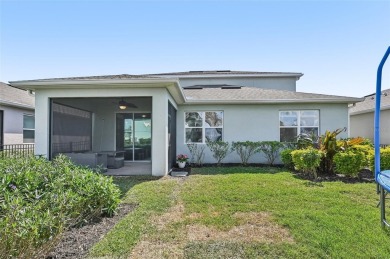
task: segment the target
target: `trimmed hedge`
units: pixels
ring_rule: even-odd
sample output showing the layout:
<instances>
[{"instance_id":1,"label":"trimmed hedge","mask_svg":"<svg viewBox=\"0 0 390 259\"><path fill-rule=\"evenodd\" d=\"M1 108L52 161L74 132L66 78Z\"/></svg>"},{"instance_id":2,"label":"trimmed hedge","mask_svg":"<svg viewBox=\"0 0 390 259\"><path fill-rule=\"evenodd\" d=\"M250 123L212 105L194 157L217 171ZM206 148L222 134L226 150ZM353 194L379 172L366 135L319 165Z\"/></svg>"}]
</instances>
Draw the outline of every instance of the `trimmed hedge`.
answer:
<instances>
[{"instance_id":1,"label":"trimmed hedge","mask_svg":"<svg viewBox=\"0 0 390 259\"><path fill-rule=\"evenodd\" d=\"M89 218L94 216L103 214L112 215L120 202L120 191L110 178L98 174L88 169L75 166L65 156L59 156L51 162L43 158L28 157L24 158L12 158L0 159L0 199L1 203L0 212L0 258L28 258L44 256L55 242L61 232L68 227L79 224Z\"/></svg>"},{"instance_id":2,"label":"trimmed hedge","mask_svg":"<svg viewBox=\"0 0 390 259\"><path fill-rule=\"evenodd\" d=\"M291 154L294 150L295 149L290 149L289 148L282 150L280 153L281 159L285 167L289 169L294 169L294 165Z\"/></svg>"},{"instance_id":3,"label":"trimmed hedge","mask_svg":"<svg viewBox=\"0 0 390 259\"><path fill-rule=\"evenodd\" d=\"M292 161L293 161L295 169L298 170L302 171L306 173L312 173L316 179L317 177L317 168L320 165L323 154L322 152L316 149L310 148L307 149L295 150L291 152Z\"/></svg>"}]
</instances>

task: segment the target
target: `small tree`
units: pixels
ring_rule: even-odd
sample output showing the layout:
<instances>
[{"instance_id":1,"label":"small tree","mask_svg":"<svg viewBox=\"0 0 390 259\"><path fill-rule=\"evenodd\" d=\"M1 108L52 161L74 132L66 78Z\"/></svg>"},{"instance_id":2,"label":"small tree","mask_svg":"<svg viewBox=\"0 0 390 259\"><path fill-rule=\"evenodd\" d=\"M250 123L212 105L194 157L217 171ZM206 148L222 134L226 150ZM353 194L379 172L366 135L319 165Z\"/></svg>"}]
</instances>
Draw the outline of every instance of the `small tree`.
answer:
<instances>
[{"instance_id":1,"label":"small tree","mask_svg":"<svg viewBox=\"0 0 390 259\"><path fill-rule=\"evenodd\" d=\"M220 166L221 162L231 151L229 153L230 147L230 146L229 142L219 141L208 141L206 143L208 147L213 154L213 156L216 160L217 161L217 165Z\"/></svg>"},{"instance_id":2,"label":"small tree","mask_svg":"<svg viewBox=\"0 0 390 259\"><path fill-rule=\"evenodd\" d=\"M202 144L190 143L186 145L187 146L191 154L191 163L195 163L198 166L202 166L204 157L204 151L206 147L206 146Z\"/></svg>"},{"instance_id":3,"label":"small tree","mask_svg":"<svg viewBox=\"0 0 390 259\"><path fill-rule=\"evenodd\" d=\"M322 168L325 173L333 173L333 158L334 156L340 149L337 144L337 135L338 135L343 132L346 131L346 128L341 128L331 132L327 130L326 131L324 135L320 137L319 146L320 144L319 148L324 154L324 158L322 162Z\"/></svg>"},{"instance_id":4,"label":"small tree","mask_svg":"<svg viewBox=\"0 0 390 259\"><path fill-rule=\"evenodd\" d=\"M264 141L259 143L259 151L262 151L267 160L269 165L273 165L274 161L275 161L279 154L280 148L281 150L284 146L284 144L280 142L276 141Z\"/></svg>"},{"instance_id":5,"label":"small tree","mask_svg":"<svg viewBox=\"0 0 390 259\"><path fill-rule=\"evenodd\" d=\"M232 146L231 150L236 152L239 156L241 160L243 165L247 165L248 161L252 155L258 152L259 144L259 142L246 141L244 142L232 142Z\"/></svg>"}]
</instances>

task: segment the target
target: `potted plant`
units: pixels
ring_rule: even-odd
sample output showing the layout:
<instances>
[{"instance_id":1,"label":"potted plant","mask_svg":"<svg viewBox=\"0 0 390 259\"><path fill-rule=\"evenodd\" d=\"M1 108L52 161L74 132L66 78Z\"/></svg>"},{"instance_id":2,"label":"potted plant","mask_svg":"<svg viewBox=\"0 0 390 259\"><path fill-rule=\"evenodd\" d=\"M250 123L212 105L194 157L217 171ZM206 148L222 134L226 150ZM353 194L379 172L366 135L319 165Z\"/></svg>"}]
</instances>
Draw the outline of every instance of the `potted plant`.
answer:
<instances>
[{"instance_id":1,"label":"potted plant","mask_svg":"<svg viewBox=\"0 0 390 259\"><path fill-rule=\"evenodd\" d=\"M184 154L179 154L177 157L176 161L177 161L179 168L184 168L186 164L186 163L188 160L188 156Z\"/></svg>"}]
</instances>

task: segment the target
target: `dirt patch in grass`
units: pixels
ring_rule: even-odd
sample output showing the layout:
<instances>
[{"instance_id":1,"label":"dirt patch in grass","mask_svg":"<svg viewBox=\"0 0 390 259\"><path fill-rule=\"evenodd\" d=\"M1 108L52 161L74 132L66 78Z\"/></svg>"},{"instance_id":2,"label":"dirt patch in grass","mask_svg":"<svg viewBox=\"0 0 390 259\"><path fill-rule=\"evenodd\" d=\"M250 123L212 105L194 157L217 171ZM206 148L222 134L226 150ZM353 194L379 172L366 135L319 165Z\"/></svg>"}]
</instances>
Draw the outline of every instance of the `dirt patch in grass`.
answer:
<instances>
[{"instance_id":1,"label":"dirt patch in grass","mask_svg":"<svg viewBox=\"0 0 390 259\"><path fill-rule=\"evenodd\" d=\"M105 235L118 221L134 209L137 205L127 204L122 204L118 210L117 214L110 218L106 217L94 219L93 221L81 227L77 228L72 228L65 232L63 234L60 241L53 249L50 254L46 257L47 259L62 258L83 258L87 256L89 249Z\"/></svg>"},{"instance_id":2,"label":"dirt patch in grass","mask_svg":"<svg viewBox=\"0 0 390 259\"><path fill-rule=\"evenodd\" d=\"M184 205L180 202L174 206L169 209L168 212L158 216L153 216L151 219L152 224L157 227L159 231L164 229L169 224L175 223L181 221L184 213Z\"/></svg>"},{"instance_id":3,"label":"dirt patch in grass","mask_svg":"<svg viewBox=\"0 0 390 259\"><path fill-rule=\"evenodd\" d=\"M226 231L222 231L215 228L197 224L193 225L187 226L187 236L189 241L219 241L242 242L274 243L286 242L293 243L293 239L287 230L272 222L268 213L257 213L252 212L248 213L237 213L233 215L241 224Z\"/></svg>"},{"instance_id":4,"label":"dirt patch in grass","mask_svg":"<svg viewBox=\"0 0 390 259\"><path fill-rule=\"evenodd\" d=\"M183 243L173 242L162 242L148 241L144 240L139 242L135 248L133 249L131 254L128 258L183 258L184 256L183 247Z\"/></svg>"},{"instance_id":5,"label":"dirt patch in grass","mask_svg":"<svg viewBox=\"0 0 390 259\"><path fill-rule=\"evenodd\" d=\"M176 205L172 207L165 213L157 217L152 218L151 222L159 231L153 235L145 235L141 241L135 246L131 253L130 258L183 258L185 249L189 243L208 242L225 242L241 244L248 243L260 243L264 244L285 243L295 243L288 230L271 221L270 213L260 212L237 213L233 215L239 224L225 231L199 224L183 225L180 226L180 222L184 222L185 220L198 219L203 215L199 213L184 216L184 205L179 201Z\"/></svg>"}]
</instances>

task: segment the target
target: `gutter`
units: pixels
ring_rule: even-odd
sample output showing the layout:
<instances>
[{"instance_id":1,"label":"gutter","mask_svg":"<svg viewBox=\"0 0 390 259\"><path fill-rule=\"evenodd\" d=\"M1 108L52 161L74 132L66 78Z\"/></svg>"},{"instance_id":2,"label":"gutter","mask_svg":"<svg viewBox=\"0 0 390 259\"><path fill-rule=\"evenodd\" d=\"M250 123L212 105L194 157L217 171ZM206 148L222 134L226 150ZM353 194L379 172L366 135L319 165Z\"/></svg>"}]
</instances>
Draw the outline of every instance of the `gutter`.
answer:
<instances>
[{"instance_id":1,"label":"gutter","mask_svg":"<svg viewBox=\"0 0 390 259\"><path fill-rule=\"evenodd\" d=\"M100 79L90 80L87 79L83 80L82 79L76 80L37 80L15 81L10 81L9 84L13 86L18 88L32 90L42 88L48 88L47 86L52 86L50 88L55 85L60 87L61 85L65 86L78 85L76 86L85 85L85 86L92 85L113 85L146 84L153 84L170 83L174 83L178 84L178 79L163 79L159 78L153 79L149 78L147 79L108 79L98 80Z\"/></svg>"},{"instance_id":2,"label":"gutter","mask_svg":"<svg viewBox=\"0 0 390 259\"><path fill-rule=\"evenodd\" d=\"M9 84L15 87L28 90L47 89L84 89L93 87L96 88L103 88L114 87L121 88L132 87L155 88L157 87L166 88L178 104L181 104L185 102L184 94L180 86L178 79L150 78L145 79L105 79L101 80L97 79L92 80L88 79L82 80L83 79L75 80L37 80L15 81L10 81Z\"/></svg>"},{"instance_id":3,"label":"gutter","mask_svg":"<svg viewBox=\"0 0 390 259\"><path fill-rule=\"evenodd\" d=\"M348 104L362 101L365 98L352 98L332 99L322 98L318 98L316 99L274 99L252 100L196 100L186 99L185 105L198 104L260 104L265 103L263 104L268 104L293 103L348 103Z\"/></svg>"},{"instance_id":4,"label":"gutter","mask_svg":"<svg viewBox=\"0 0 390 259\"><path fill-rule=\"evenodd\" d=\"M247 77L252 78L260 78L258 77L265 78L296 78L296 80L298 80L305 74L299 73L295 73L291 74L207 74L201 75L203 74L193 75L155 75L160 77L161 78L177 78L181 79L202 78L243 78Z\"/></svg>"},{"instance_id":5,"label":"gutter","mask_svg":"<svg viewBox=\"0 0 390 259\"><path fill-rule=\"evenodd\" d=\"M360 111L354 112L350 112L349 115L357 115L361 114L370 113L375 111L375 108L370 108L372 109L368 109ZM390 105L386 105L388 106L383 106L379 109L382 111L386 110L390 110Z\"/></svg>"},{"instance_id":6,"label":"gutter","mask_svg":"<svg viewBox=\"0 0 390 259\"><path fill-rule=\"evenodd\" d=\"M33 110L36 108L34 106L20 103L8 101L0 99L0 105L10 106L12 107L28 109Z\"/></svg>"}]
</instances>

